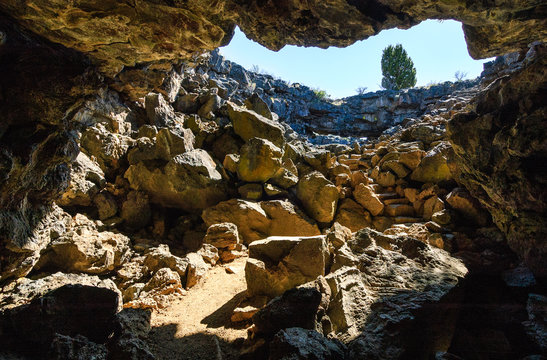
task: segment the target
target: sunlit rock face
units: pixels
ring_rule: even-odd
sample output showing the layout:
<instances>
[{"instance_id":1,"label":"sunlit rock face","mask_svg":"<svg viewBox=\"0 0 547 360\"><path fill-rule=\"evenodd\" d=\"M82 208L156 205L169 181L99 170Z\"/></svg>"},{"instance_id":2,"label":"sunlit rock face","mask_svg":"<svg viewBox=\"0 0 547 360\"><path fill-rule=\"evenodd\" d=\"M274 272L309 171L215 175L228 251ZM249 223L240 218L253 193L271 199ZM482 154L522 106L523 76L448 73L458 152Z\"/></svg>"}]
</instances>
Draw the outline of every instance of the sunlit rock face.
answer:
<instances>
[{"instance_id":1,"label":"sunlit rock face","mask_svg":"<svg viewBox=\"0 0 547 360\"><path fill-rule=\"evenodd\" d=\"M287 44L324 47L333 46L346 46L389 28L408 28L430 18L462 20L472 57L482 58L516 50L535 40L547 38L546 4L540 0L525 0L506 2L437 1L431 0L414 1L356 0L313 1L285 0L244 0L191 1L143 0L128 2L90 0L67 3L62 1L34 0L29 1L7 0L0 3L0 10L14 18L25 27L55 42L88 54L109 73L116 73L125 67L140 63L185 57L198 50L211 50L228 42L238 24L248 37L275 51Z\"/></svg>"}]
</instances>

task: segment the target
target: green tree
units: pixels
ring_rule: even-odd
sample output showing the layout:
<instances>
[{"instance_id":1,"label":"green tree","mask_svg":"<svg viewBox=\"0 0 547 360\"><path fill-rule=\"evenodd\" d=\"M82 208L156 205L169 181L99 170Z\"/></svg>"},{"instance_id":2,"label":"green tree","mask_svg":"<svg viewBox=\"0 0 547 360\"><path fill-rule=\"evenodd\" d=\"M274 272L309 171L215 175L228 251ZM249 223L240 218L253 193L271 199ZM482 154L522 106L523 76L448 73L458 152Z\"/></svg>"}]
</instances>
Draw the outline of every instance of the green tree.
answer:
<instances>
[{"instance_id":1,"label":"green tree","mask_svg":"<svg viewBox=\"0 0 547 360\"><path fill-rule=\"evenodd\" d=\"M415 86L416 82L416 71L413 62L404 49L401 44L393 46L393 45L388 46L383 51L381 63L382 72L383 76L381 84L383 88L391 90L399 90Z\"/></svg>"}]
</instances>

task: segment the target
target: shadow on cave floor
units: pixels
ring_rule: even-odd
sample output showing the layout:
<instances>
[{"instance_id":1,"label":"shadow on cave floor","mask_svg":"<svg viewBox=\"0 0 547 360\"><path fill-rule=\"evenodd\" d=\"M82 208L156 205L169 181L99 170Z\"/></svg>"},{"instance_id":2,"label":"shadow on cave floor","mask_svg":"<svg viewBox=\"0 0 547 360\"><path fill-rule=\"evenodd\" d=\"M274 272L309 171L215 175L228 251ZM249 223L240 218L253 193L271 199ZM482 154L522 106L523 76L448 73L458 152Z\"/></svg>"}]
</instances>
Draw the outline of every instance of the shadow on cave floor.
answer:
<instances>
[{"instance_id":1,"label":"shadow on cave floor","mask_svg":"<svg viewBox=\"0 0 547 360\"><path fill-rule=\"evenodd\" d=\"M526 305L529 292L545 293L545 289L536 287L525 289L509 288L498 275L474 274L468 276L438 301L425 301L417 311L414 306L415 299L423 298L425 292L409 291L402 291L391 296L384 296L370 306L372 311L368 316L360 336L354 341L362 343L352 348L349 358L363 359L358 355L362 353L376 354L371 359L389 357L388 352L398 348L402 353L395 358L403 360L424 360L431 359L437 351L447 352L466 360L509 360L520 359L530 355L541 354L541 349L527 336L523 322L528 320ZM439 285L432 282L431 287Z\"/></svg>"},{"instance_id":2,"label":"shadow on cave floor","mask_svg":"<svg viewBox=\"0 0 547 360\"><path fill-rule=\"evenodd\" d=\"M202 332L179 337L177 335L179 325L173 323L159 327L153 328L150 333L147 341L152 351L158 360L170 360L174 359L181 360L234 360L239 358L239 350L243 341L242 338L231 342L226 340L214 333L210 332Z\"/></svg>"},{"instance_id":3,"label":"shadow on cave floor","mask_svg":"<svg viewBox=\"0 0 547 360\"><path fill-rule=\"evenodd\" d=\"M242 291L235 295L234 297L212 313L204 318L200 323L207 325L207 328L211 328L215 329L223 327L226 328L241 328L236 325L232 324L230 319L235 309L241 302L246 296L246 291Z\"/></svg>"}]
</instances>

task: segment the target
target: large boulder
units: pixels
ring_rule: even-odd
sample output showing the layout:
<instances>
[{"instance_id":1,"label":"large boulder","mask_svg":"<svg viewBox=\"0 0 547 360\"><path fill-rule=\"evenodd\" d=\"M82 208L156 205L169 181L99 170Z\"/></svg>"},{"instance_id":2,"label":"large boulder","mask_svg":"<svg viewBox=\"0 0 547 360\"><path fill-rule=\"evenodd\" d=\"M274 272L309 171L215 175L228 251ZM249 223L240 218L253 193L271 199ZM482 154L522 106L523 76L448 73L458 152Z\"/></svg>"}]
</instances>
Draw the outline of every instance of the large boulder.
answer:
<instances>
[{"instance_id":1,"label":"large boulder","mask_svg":"<svg viewBox=\"0 0 547 360\"><path fill-rule=\"evenodd\" d=\"M184 118L181 114L176 114L171 106L164 98L162 94L154 93L149 93L145 98L145 108L149 124L161 127L174 127L181 126L184 122Z\"/></svg>"},{"instance_id":2,"label":"large boulder","mask_svg":"<svg viewBox=\"0 0 547 360\"><path fill-rule=\"evenodd\" d=\"M379 198L371 187L367 185L363 184L359 184L355 189L353 193L355 200L360 204L374 216L377 216L383 212L384 208L384 204Z\"/></svg>"},{"instance_id":3,"label":"large boulder","mask_svg":"<svg viewBox=\"0 0 547 360\"><path fill-rule=\"evenodd\" d=\"M371 214L366 210L359 204L353 200L348 198L345 198L340 201L335 219L335 221L344 226L348 228L353 232L357 231L363 228L371 226Z\"/></svg>"},{"instance_id":4,"label":"large boulder","mask_svg":"<svg viewBox=\"0 0 547 360\"><path fill-rule=\"evenodd\" d=\"M129 181L131 188L146 192L149 196L151 202L167 207L174 207L189 211L204 209L226 199L227 195L226 190L221 174L217 171L215 162L205 150L196 149L174 157L164 166L156 167L154 163L141 162L128 168L124 175Z\"/></svg>"},{"instance_id":5,"label":"large boulder","mask_svg":"<svg viewBox=\"0 0 547 360\"><path fill-rule=\"evenodd\" d=\"M248 244L253 241L275 235L286 236L310 236L319 235L320 233L316 223L289 201L279 200L264 201L259 203L238 199L231 199L215 206L204 210L202 214L202 218L207 226L227 222L235 224L238 228L238 232L244 244Z\"/></svg>"},{"instance_id":6,"label":"large boulder","mask_svg":"<svg viewBox=\"0 0 547 360\"><path fill-rule=\"evenodd\" d=\"M437 183L453 179L453 175L449 166L450 159L453 155L453 151L450 145L446 142L441 142L426 153L425 157L421 161L418 167L414 170L410 176L412 180L427 183Z\"/></svg>"},{"instance_id":7,"label":"large boulder","mask_svg":"<svg viewBox=\"0 0 547 360\"><path fill-rule=\"evenodd\" d=\"M351 359L363 359L400 358L405 354L412 355L412 358L426 358L443 349L451 337L456 325L455 316L457 309L449 310L443 305L443 301L452 301L458 293L458 285L467 274L467 269L460 260L452 257L445 251L431 247L411 237L386 235L370 229L365 229L358 232L341 248L337 252L346 251L345 258L351 255L358 265L350 267L341 267L325 277L331 289L331 299L327 313L332 323L333 330L342 341L349 342L349 353ZM423 328L434 329L416 336L416 331Z\"/></svg>"},{"instance_id":8,"label":"large boulder","mask_svg":"<svg viewBox=\"0 0 547 360\"><path fill-rule=\"evenodd\" d=\"M44 268L52 268L62 270L68 272L81 272L91 274L106 274L111 272L122 265L130 256L130 240L127 236L106 231L99 231L96 224L81 214L77 214L70 225L70 231L52 241L47 248L43 251L39 261L36 266L37 269Z\"/></svg>"},{"instance_id":9,"label":"large boulder","mask_svg":"<svg viewBox=\"0 0 547 360\"><path fill-rule=\"evenodd\" d=\"M334 218L339 197L339 192L336 186L322 175L319 171L314 171L301 178L297 186L297 198L301 201L306 212L313 218L319 222L326 223L331 222Z\"/></svg>"},{"instance_id":10,"label":"large boulder","mask_svg":"<svg viewBox=\"0 0 547 360\"><path fill-rule=\"evenodd\" d=\"M240 179L247 182L265 182L271 178L280 170L282 163L281 158L283 154L280 148L279 148L269 141L261 138L250 138L247 142L241 149L240 158L237 167L237 174Z\"/></svg>"},{"instance_id":11,"label":"large boulder","mask_svg":"<svg viewBox=\"0 0 547 360\"><path fill-rule=\"evenodd\" d=\"M324 236L315 236L313 237L270 237L266 239L252 242L249 246L249 257L245 269L248 293L252 295L264 295L272 297L277 296L294 287L314 280L319 276L324 275L329 253L326 241Z\"/></svg>"},{"instance_id":12,"label":"large boulder","mask_svg":"<svg viewBox=\"0 0 547 360\"><path fill-rule=\"evenodd\" d=\"M268 303L265 307L253 315L252 319L258 333L271 336L281 330L294 327L298 327L311 330L315 329L316 318L316 314L321 303L322 295L318 290L312 287L302 287L288 290Z\"/></svg>"},{"instance_id":13,"label":"large boulder","mask_svg":"<svg viewBox=\"0 0 547 360\"><path fill-rule=\"evenodd\" d=\"M104 173L97 163L89 158L85 153L80 152L72 165L71 178L70 184L67 190L57 202L60 206L87 206L91 205L92 199L102 188L106 182Z\"/></svg>"},{"instance_id":14,"label":"large boulder","mask_svg":"<svg viewBox=\"0 0 547 360\"><path fill-rule=\"evenodd\" d=\"M17 283L11 290L3 292L0 298L0 313L3 339L28 347L35 347L35 352L43 355L47 350L55 335L59 334L69 336L83 335L92 341L99 343L105 343L115 330L115 315L121 308L121 295L119 291L111 280L102 280L95 276L56 273L37 280L25 279Z\"/></svg>"},{"instance_id":15,"label":"large boulder","mask_svg":"<svg viewBox=\"0 0 547 360\"><path fill-rule=\"evenodd\" d=\"M52 239L63 235L69 230L71 222L71 217L56 205L50 206L26 207L16 210L6 210L0 211L0 238L3 243L2 254L0 258L0 281L4 281L9 279L22 277L30 273L39 260L42 252L50 243Z\"/></svg>"},{"instance_id":16,"label":"large boulder","mask_svg":"<svg viewBox=\"0 0 547 360\"><path fill-rule=\"evenodd\" d=\"M261 115L260 115L253 111L242 108L228 101L228 114L234 128L234 132L244 140L247 141L255 137L263 138L282 148L284 143L284 129L280 124Z\"/></svg>"},{"instance_id":17,"label":"large boulder","mask_svg":"<svg viewBox=\"0 0 547 360\"><path fill-rule=\"evenodd\" d=\"M92 127L89 127L83 131L80 140L80 145L83 152L91 158L95 159L98 164L105 174L113 173L115 170L119 169L121 160L125 157L129 148L134 145L134 140L127 136L119 134L112 133L105 128L103 124L99 123Z\"/></svg>"},{"instance_id":18,"label":"large boulder","mask_svg":"<svg viewBox=\"0 0 547 360\"><path fill-rule=\"evenodd\" d=\"M297 327L279 330L270 344L270 351L269 360L297 359L300 360L344 360L346 347L341 342L327 338L316 331Z\"/></svg>"},{"instance_id":19,"label":"large boulder","mask_svg":"<svg viewBox=\"0 0 547 360\"><path fill-rule=\"evenodd\" d=\"M194 150L195 139L192 130L180 128L175 129L161 128L152 139L145 137L141 137L136 144L137 146L129 150L127 157L130 164L133 165L143 161L160 159L165 161L169 161L177 155Z\"/></svg>"}]
</instances>

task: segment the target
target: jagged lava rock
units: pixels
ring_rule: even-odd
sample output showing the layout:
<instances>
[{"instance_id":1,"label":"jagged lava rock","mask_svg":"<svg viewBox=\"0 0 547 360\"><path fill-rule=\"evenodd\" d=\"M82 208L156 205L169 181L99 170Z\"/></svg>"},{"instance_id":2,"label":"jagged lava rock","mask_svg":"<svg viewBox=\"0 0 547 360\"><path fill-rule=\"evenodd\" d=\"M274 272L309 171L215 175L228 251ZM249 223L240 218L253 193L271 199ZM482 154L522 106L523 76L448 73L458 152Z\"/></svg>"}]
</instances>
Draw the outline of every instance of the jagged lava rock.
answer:
<instances>
[{"instance_id":1,"label":"jagged lava rock","mask_svg":"<svg viewBox=\"0 0 547 360\"><path fill-rule=\"evenodd\" d=\"M240 179L247 182L265 182L271 178L280 170L282 163L281 157L283 156L282 150L269 141L261 138L250 138L247 142L241 149L240 156L237 166L237 174Z\"/></svg>"},{"instance_id":2,"label":"jagged lava rock","mask_svg":"<svg viewBox=\"0 0 547 360\"><path fill-rule=\"evenodd\" d=\"M252 295L266 295L272 297L277 296L294 287L314 280L319 276L324 275L329 252L324 236L306 237L284 237L277 236L252 242L249 246L249 257L245 269L245 275L248 293Z\"/></svg>"},{"instance_id":3,"label":"jagged lava rock","mask_svg":"<svg viewBox=\"0 0 547 360\"><path fill-rule=\"evenodd\" d=\"M142 190L148 194L151 202L159 204L163 206L179 208L189 211L207 208L227 198L226 188L221 175L216 169L216 164L207 152L201 149L196 149L174 157L163 167L154 167L143 162L130 166L124 175L128 180L132 188L136 190Z\"/></svg>"},{"instance_id":4,"label":"jagged lava rock","mask_svg":"<svg viewBox=\"0 0 547 360\"><path fill-rule=\"evenodd\" d=\"M326 223L331 222L334 218L339 197L339 192L335 185L327 179L318 171L314 171L301 178L297 185L297 197L302 203L307 213L313 218L319 222Z\"/></svg>"},{"instance_id":5,"label":"jagged lava rock","mask_svg":"<svg viewBox=\"0 0 547 360\"><path fill-rule=\"evenodd\" d=\"M202 214L202 218L207 226L220 223L229 222L236 225L240 236L244 244L248 244L255 240L263 239L273 235L286 236L312 236L320 234L317 224L294 205L288 201L276 200L258 202L254 202L238 199L231 199L215 206L204 210Z\"/></svg>"}]
</instances>

